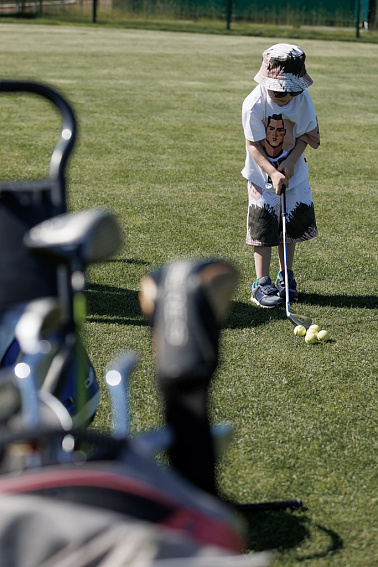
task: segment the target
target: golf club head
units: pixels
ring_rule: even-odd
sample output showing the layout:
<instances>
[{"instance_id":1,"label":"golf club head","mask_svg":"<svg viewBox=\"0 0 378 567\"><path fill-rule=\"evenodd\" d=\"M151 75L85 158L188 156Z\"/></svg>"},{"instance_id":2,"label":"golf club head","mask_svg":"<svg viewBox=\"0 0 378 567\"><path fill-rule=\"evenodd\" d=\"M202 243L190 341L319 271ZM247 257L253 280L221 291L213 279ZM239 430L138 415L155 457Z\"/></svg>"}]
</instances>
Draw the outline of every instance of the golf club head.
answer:
<instances>
[{"instance_id":1,"label":"golf club head","mask_svg":"<svg viewBox=\"0 0 378 567\"><path fill-rule=\"evenodd\" d=\"M238 280L238 272L233 266L226 262L214 260L187 261L183 260L174 262L142 279L139 297L142 311L152 324L154 335L154 344L157 357L158 374L162 382L185 379L193 380L211 376L217 363L219 329L227 315L230 301Z\"/></svg>"},{"instance_id":2,"label":"golf club head","mask_svg":"<svg viewBox=\"0 0 378 567\"><path fill-rule=\"evenodd\" d=\"M24 240L26 247L41 258L54 263L70 265L75 261L84 266L89 264L103 261L115 253L119 248L122 241L120 227L114 215L106 211L94 209L70 214L59 215L43 222L34 227L25 235Z\"/></svg>"},{"instance_id":3,"label":"golf club head","mask_svg":"<svg viewBox=\"0 0 378 567\"><path fill-rule=\"evenodd\" d=\"M57 299L52 297L38 299L28 303L15 328L15 335L23 352L29 354L35 354L40 351L41 343L46 333L57 329L63 324L63 318L62 307Z\"/></svg>"},{"instance_id":4,"label":"golf club head","mask_svg":"<svg viewBox=\"0 0 378 567\"><path fill-rule=\"evenodd\" d=\"M300 325L308 329L312 323L312 319L308 317L304 316L294 313L289 313L288 317L294 326L296 326Z\"/></svg>"}]
</instances>

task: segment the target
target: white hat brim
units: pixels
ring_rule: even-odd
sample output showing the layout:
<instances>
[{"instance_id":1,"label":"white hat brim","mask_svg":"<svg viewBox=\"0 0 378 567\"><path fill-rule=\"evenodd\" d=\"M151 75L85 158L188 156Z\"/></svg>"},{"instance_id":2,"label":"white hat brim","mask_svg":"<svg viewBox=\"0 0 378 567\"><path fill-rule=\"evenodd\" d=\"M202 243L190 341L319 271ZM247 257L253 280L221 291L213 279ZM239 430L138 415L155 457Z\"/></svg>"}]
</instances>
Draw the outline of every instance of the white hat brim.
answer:
<instances>
[{"instance_id":1,"label":"white hat brim","mask_svg":"<svg viewBox=\"0 0 378 567\"><path fill-rule=\"evenodd\" d=\"M313 81L307 73L301 77L289 74L284 77L280 78L270 78L264 75L259 71L254 78L255 81L263 86L268 90L280 92L295 92L302 91L306 89L312 85Z\"/></svg>"}]
</instances>

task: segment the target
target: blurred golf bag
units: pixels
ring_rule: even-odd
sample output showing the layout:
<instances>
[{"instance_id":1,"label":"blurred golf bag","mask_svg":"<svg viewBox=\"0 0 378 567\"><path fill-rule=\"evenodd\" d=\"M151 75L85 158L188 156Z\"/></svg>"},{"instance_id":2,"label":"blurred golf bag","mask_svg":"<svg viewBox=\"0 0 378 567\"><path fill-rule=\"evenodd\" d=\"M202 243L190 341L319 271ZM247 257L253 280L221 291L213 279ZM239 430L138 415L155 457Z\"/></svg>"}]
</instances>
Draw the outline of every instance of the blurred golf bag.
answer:
<instances>
[{"instance_id":1,"label":"blurred golf bag","mask_svg":"<svg viewBox=\"0 0 378 567\"><path fill-rule=\"evenodd\" d=\"M163 395L168 425L161 430L143 433L133 437L127 436L125 401L128 397L128 380L136 358L129 353L109 366L106 376L113 412L112 435L97 434L82 428L76 430L57 418L60 412L51 405L47 414L42 406L38 408L34 428L23 427L30 400L20 399L19 413L10 418L3 410L0 440L1 467L0 482L0 555L6 563L15 567L66 566L171 566L264 566L271 563L271 555L267 553L245 554L244 529L233 508L215 495L215 447L207 415L207 395L211 377L217 365L219 329L237 279L237 272L230 264L216 261L183 262L172 264L143 279L139 298L142 310L152 323L157 363L157 381ZM162 468L155 461L155 454L166 448L172 465ZM0 383L0 394L10 395L9 384L4 381ZM76 220L68 216L67 223Z\"/></svg>"},{"instance_id":2,"label":"blurred golf bag","mask_svg":"<svg viewBox=\"0 0 378 567\"><path fill-rule=\"evenodd\" d=\"M0 94L4 93L36 95L52 103L59 112L63 122L60 137L50 159L49 178L40 180L0 183L0 369L11 368L23 361L24 355L15 332L17 324L27 305L32 301L47 297L59 299L60 315L49 335L51 351L49 356L45 355L43 368L35 378L39 387L43 386L44 379L49 374L45 387L62 402L76 423L90 423L99 401L99 388L93 367L80 340L80 335L76 331L73 319L73 295L70 266L46 262L31 254L24 245L23 239L27 231L42 221L66 212L65 168L76 138L76 120L71 108L63 97L47 86L32 82L0 81ZM80 409L77 404L79 383L77 376L77 360L82 364L82 382L86 391Z\"/></svg>"}]
</instances>

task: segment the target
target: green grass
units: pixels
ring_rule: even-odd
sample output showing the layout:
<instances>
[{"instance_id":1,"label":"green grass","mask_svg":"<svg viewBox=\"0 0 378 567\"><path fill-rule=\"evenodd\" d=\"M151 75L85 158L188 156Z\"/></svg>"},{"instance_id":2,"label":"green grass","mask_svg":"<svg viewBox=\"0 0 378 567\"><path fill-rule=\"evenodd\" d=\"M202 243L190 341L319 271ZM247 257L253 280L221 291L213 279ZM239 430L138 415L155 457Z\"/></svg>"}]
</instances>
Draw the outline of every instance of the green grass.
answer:
<instances>
[{"instance_id":1,"label":"green grass","mask_svg":"<svg viewBox=\"0 0 378 567\"><path fill-rule=\"evenodd\" d=\"M308 57L307 69L315 82L310 91L318 114L322 141L319 150L307 150L320 237L299 246L294 269L302 297L297 309L330 331L333 341L311 347L295 336L283 312L260 310L249 302L250 286L254 277L252 252L244 243L247 200L246 184L240 174L245 159L240 105L254 85L253 77L260 64L262 50L288 36L279 35L263 38L83 27L0 24L2 78L28 78L49 83L66 95L76 110L80 126L78 142L68 170L70 209L105 207L117 213L124 235L124 246L115 258L88 270L88 316L85 329L88 350L101 380L106 364L125 349L138 352L140 362L132 381L133 430L155 427L163 420L159 396L155 387L149 329L140 314L137 297L140 278L155 267L179 257L216 256L234 261L242 274L228 322L222 332L220 364L211 388L211 417L213 421L234 421L236 435L217 472L221 493L241 503L301 496L306 507L302 512L262 513L249 524L250 549L278 548L275 566L374 566L377 562L376 398L377 394L377 259L378 195L375 177L378 112L378 46L306 39L300 42ZM1 96L2 179L47 175L48 158L61 124L54 110L33 98ZM111 422L106 391L93 427L106 430ZM272 276L279 266L274 257Z\"/></svg>"}]
</instances>

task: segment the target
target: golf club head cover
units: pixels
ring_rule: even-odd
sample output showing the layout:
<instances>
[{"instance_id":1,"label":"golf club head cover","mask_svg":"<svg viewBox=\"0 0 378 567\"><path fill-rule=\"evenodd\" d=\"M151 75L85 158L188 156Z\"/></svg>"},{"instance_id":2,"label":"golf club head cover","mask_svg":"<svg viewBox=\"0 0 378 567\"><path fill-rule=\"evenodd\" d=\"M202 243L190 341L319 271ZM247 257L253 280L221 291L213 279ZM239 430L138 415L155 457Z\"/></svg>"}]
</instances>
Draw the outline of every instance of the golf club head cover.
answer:
<instances>
[{"instance_id":1,"label":"golf club head cover","mask_svg":"<svg viewBox=\"0 0 378 567\"><path fill-rule=\"evenodd\" d=\"M238 271L229 263L212 260L192 261L176 261L142 280L140 295L141 308L152 324L157 368L157 380L163 395L167 421L174 433L174 442L169 451L171 464L192 482L208 492L215 493L215 458L208 417L208 390L211 378L218 362L218 345L220 328L226 317L230 300L238 279Z\"/></svg>"}]
</instances>

